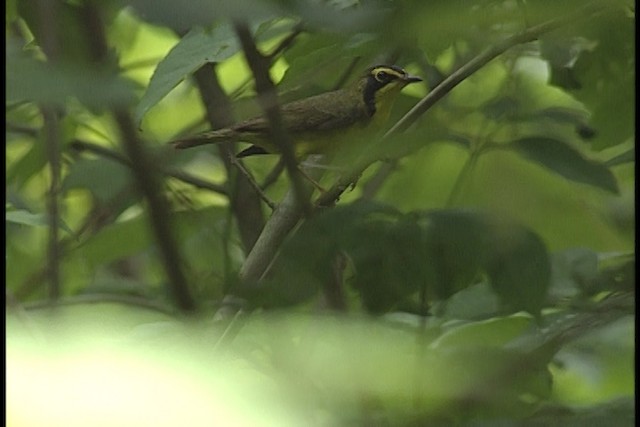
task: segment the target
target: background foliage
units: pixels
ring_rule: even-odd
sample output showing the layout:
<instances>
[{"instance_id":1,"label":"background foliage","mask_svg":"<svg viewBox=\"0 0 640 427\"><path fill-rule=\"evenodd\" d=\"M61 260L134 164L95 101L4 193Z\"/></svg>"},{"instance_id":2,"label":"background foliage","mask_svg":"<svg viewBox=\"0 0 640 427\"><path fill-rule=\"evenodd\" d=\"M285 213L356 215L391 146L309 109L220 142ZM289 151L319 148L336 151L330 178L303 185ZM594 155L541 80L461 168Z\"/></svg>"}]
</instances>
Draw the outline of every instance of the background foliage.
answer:
<instances>
[{"instance_id":1,"label":"background foliage","mask_svg":"<svg viewBox=\"0 0 640 427\"><path fill-rule=\"evenodd\" d=\"M635 8L629 1L404 0L110 1L14 0L6 3L7 116L6 171L6 268L9 424L73 425L90 416L113 424L270 425L633 425L634 217L634 157ZM307 207L296 197L276 155L245 159L244 165L277 209L272 212L231 158L243 145L208 146L177 152L165 142L261 113L253 80L267 72L246 61L239 29L245 24L267 63L281 103L344 86L373 63L395 63L424 78L424 83L407 87L396 102L386 136L368 142L367 150L345 148L341 157L327 169L312 169L328 192L309 196ZM78 401L72 413L59 409Z\"/></svg>"}]
</instances>

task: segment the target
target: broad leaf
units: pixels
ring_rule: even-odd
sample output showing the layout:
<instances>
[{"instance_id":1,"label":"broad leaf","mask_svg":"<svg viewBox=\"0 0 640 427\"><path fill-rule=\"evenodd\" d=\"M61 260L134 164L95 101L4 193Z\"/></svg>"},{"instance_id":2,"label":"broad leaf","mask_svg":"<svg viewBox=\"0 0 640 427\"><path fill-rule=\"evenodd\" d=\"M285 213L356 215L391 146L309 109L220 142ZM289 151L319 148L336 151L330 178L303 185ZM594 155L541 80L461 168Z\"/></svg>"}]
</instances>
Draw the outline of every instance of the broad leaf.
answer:
<instances>
[{"instance_id":1,"label":"broad leaf","mask_svg":"<svg viewBox=\"0 0 640 427\"><path fill-rule=\"evenodd\" d=\"M345 254L350 262L352 272L351 285L360 294L363 305L371 312L382 313L400 307L410 311L426 309L417 295L426 295L429 305L437 300L444 300L473 284L482 273L487 276L493 289L507 309L526 310L536 315L545 303L550 271L546 249L540 239L527 228L500 220L483 213L450 210L405 214L380 204L361 202L335 208L304 223L293 237L287 241L274 268L274 285L283 304L306 299L330 280L337 254Z\"/></svg>"},{"instance_id":2,"label":"broad leaf","mask_svg":"<svg viewBox=\"0 0 640 427\"><path fill-rule=\"evenodd\" d=\"M216 26L211 32L198 27L187 33L158 65L150 81L148 88L136 108L135 115L136 121L139 125L147 111L163 98L186 77L200 68L206 63L222 61L239 51L239 45L230 25L226 24Z\"/></svg>"},{"instance_id":3,"label":"broad leaf","mask_svg":"<svg viewBox=\"0 0 640 427\"><path fill-rule=\"evenodd\" d=\"M33 144L27 152L21 157L18 160L7 166L7 183L20 189L36 174L42 170L47 163L47 160L45 152L45 144L38 141L37 143Z\"/></svg>"},{"instance_id":4,"label":"broad leaf","mask_svg":"<svg viewBox=\"0 0 640 427\"><path fill-rule=\"evenodd\" d=\"M16 211L5 212L5 220L12 223L31 226L49 226L48 220L46 215L42 213L36 214L29 212L25 210L16 210ZM69 233L72 233L72 231L69 227L64 221L60 220L59 227L63 230Z\"/></svg>"},{"instance_id":5,"label":"broad leaf","mask_svg":"<svg viewBox=\"0 0 640 427\"><path fill-rule=\"evenodd\" d=\"M75 188L81 188L89 190L95 198L104 203L108 203L112 200L124 190L131 186L132 180L130 172L128 167L107 159L81 159L72 164L69 173L65 176L62 186L63 191L67 191Z\"/></svg>"},{"instance_id":6,"label":"broad leaf","mask_svg":"<svg viewBox=\"0 0 640 427\"><path fill-rule=\"evenodd\" d=\"M7 58L7 78L6 83L7 93L6 98L7 102L15 102L30 101L58 105L62 105L70 97L76 98L88 107L96 109L122 107L132 103L134 98L132 83L118 76L106 73L98 69L88 70L86 66L75 64L58 64L54 65L21 55Z\"/></svg>"},{"instance_id":7,"label":"broad leaf","mask_svg":"<svg viewBox=\"0 0 640 427\"><path fill-rule=\"evenodd\" d=\"M552 282L550 290L550 294L558 298L574 297L587 287L590 282L595 279L598 273L598 255L594 251L584 248L572 248L564 251L555 253L551 255L552 269Z\"/></svg>"},{"instance_id":8,"label":"broad leaf","mask_svg":"<svg viewBox=\"0 0 640 427\"><path fill-rule=\"evenodd\" d=\"M178 2L171 0L129 0L130 4L140 17L148 22L161 25L182 34L196 27L209 25L216 20L228 18L229 22L241 19L250 21L259 20L264 20L266 16L271 16L277 9L273 2L249 0L191 0L187 2Z\"/></svg>"},{"instance_id":9,"label":"broad leaf","mask_svg":"<svg viewBox=\"0 0 640 427\"><path fill-rule=\"evenodd\" d=\"M530 137L514 141L507 146L521 155L566 178L573 181L597 187L613 193L618 193L618 187L615 177L605 165L599 162L585 158L580 152L565 142L555 139L544 137Z\"/></svg>"}]
</instances>

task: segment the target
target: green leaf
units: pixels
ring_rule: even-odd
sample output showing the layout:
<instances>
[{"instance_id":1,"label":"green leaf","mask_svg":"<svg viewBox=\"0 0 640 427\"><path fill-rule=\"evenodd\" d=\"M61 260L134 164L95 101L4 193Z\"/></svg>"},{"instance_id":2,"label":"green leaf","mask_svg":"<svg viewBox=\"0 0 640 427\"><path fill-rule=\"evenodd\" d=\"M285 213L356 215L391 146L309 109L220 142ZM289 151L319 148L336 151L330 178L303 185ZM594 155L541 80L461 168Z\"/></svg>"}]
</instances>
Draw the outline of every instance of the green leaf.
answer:
<instances>
[{"instance_id":1,"label":"green leaf","mask_svg":"<svg viewBox=\"0 0 640 427\"><path fill-rule=\"evenodd\" d=\"M629 163L635 162L635 147L633 147L628 150L606 161L605 164L606 166L611 167Z\"/></svg>"},{"instance_id":2,"label":"green leaf","mask_svg":"<svg viewBox=\"0 0 640 427\"><path fill-rule=\"evenodd\" d=\"M587 159L577 150L565 142L555 139L544 137L530 137L511 142L508 146L517 153L570 180L600 188L613 193L618 193L618 187L615 177L604 164L593 160Z\"/></svg>"},{"instance_id":3,"label":"green leaf","mask_svg":"<svg viewBox=\"0 0 640 427\"><path fill-rule=\"evenodd\" d=\"M239 51L239 45L232 28L229 24L220 24L210 32L198 27L193 29L181 39L158 65L150 81L149 85L135 111L135 119L139 125L147 111L163 98L186 77L200 68L206 63L221 62Z\"/></svg>"},{"instance_id":4,"label":"green leaf","mask_svg":"<svg viewBox=\"0 0 640 427\"><path fill-rule=\"evenodd\" d=\"M54 65L22 56L7 57L6 102L16 102L30 101L58 105L62 105L70 97L74 97L89 107L96 109L128 106L133 100L133 83L115 75L109 74L98 69L90 69L79 64L58 64Z\"/></svg>"},{"instance_id":5,"label":"green leaf","mask_svg":"<svg viewBox=\"0 0 640 427\"><path fill-rule=\"evenodd\" d=\"M290 2L290 6L294 6L295 12L306 25L312 28L335 31L336 32L364 32L374 30L380 27L384 18L388 11L379 6L376 2L366 2L347 0L337 0L339 1L321 2L312 1Z\"/></svg>"},{"instance_id":6,"label":"green leaf","mask_svg":"<svg viewBox=\"0 0 640 427\"><path fill-rule=\"evenodd\" d=\"M534 415L524 422L516 424L522 427L573 427L596 426L608 426L631 427L636 425L635 403L632 397L623 396L616 399L595 405L586 406L582 405L578 408L570 406L566 406L548 405L541 408Z\"/></svg>"},{"instance_id":7,"label":"green leaf","mask_svg":"<svg viewBox=\"0 0 640 427\"><path fill-rule=\"evenodd\" d=\"M6 212L5 217L6 221L18 224L33 226L45 226L49 224L45 215L41 213L37 214L32 213L25 210L18 210L14 211Z\"/></svg>"},{"instance_id":8,"label":"green leaf","mask_svg":"<svg viewBox=\"0 0 640 427\"><path fill-rule=\"evenodd\" d=\"M573 297L579 294L584 289L597 277L598 271L598 256L596 252L586 248L573 248L552 254L551 258L552 266L552 283L549 293L559 298L565 297Z\"/></svg>"},{"instance_id":9,"label":"green leaf","mask_svg":"<svg viewBox=\"0 0 640 427\"><path fill-rule=\"evenodd\" d=\"M195 27L206 26L217 20L228 18L229 22L239 20L253 21L258 20L265 20L265 18L273 15L277 8L274 2L247 0L191 0L187 2L178 2L171 0L130 0L130 5L143 20L170 28L181 35Z\"/></svg>"},{"instance_id":10,"label":"green leaf","mask_svg":"<svg viewBox=\"0 0 640 427\"><path fill-rule=\"evenodd\" d=\"M492 287L502 301L512 308L524 310L537 316L545 305L550 281L551 269L547 249L538 235L524 227L516 225L504 227L501 223L491 229L492 237L489 245L486 249L489 253L487 262L483 267L489 277Z\"/></svg>"},{"instance_id":11,"label":"green leaf","mask_svg":"<svg viewBox=\"0 0 640 427\"><path fill-rule=\"evenodd\" d=\"M331 278L332 266L338 254L346 254L354 271L349 283L359 294L366 309L374 313L382 313L398 307L412 311L426 309L415 297L423 290L430 303L448 298L473 284L480 275L486 274L493 290L509 309L524 310L537 314L544 305L549 282L550 269L546 249L537 235L522 226L505 222L483 213L449 210L420 213L403 214L388 206L370 202L359 202L339 207L315 217L304 223L295 235L285 243L274 269L274 288L283 302L303 301Z\"/></svg>"},{"instance_id":12,"label":"green leaf","mask_svg":"<svg viewBox=\"0 0 640 427\"><path fill-rule=\"evenodd\" d=\"M388 311L425 286L429 276L431 266L427 261L427 252L423 242L423 233L419 226L409 218L385 218L377 215L354 224L350 244L341 246L351 259L356 274L352 282L353 287L360 293L364 306L374 314Z\"/></svg>"},{"instance_id":13,"label":"green leaf","mask_svg":"<svg viewBox=\"0 0 640 427\"><path fill-rule=\"evenodd\" d=\"M549 284L550 268L548 255L544 244L537 235L525 227L497 217L480 212L456 210L443 210L430 212L424 215L427 234L425 238L430 250L428 260L433 263L437 279L434 283L436 295L440 298L447 298L470 285L481 273L486 275L493 290L509 309L524 310L536 315L544 305Z\"/></svg>"},{"instance_id":14,"label":"green leaf","mask_svg":"<svg viewBox=\"0 0 640 427\"><path fill-rule=\"evenodd\" d=\"M98 266L112 262L127 256L137 254L150 248L152 244L152 240L146 218L142 215L135 218L115 223L103 228L95 235L85 243L76 249L78 255L85 257L90 264L94 266Z\"/></svg>"},{"instance_id":15,"label":"green leaf","mask_svg":"<svg viewBox=\"0 0 640 427\"><path fill-rule=\"evenodd\" d=\"M585 110L568 107L556 106L558 107L549 107L533 113L530 117L537 118L545 118L550 119L556 122L563 123L572 124L576 126L586 126L588 118L588 114Z\"/></svg>"},{"instance_id":16,"label":"green leaf","mask_svg":"<svg viewBox=\"0 0 640 427\"><path fill-rule=\"evenodd\" d=\"M472 285L452 295L444 304L442 317L449 319L475 319L492 317L499 312L499 299L488 283L484 282Z\"/></svg>"},{"instance_id":17,"label":"green leaf","mask_svg":"<svg viewBox=\"0 0 640 427\"><path fill-rule=\"evenodd\" d=\"M444 333L430 345L435 349L459 349L467 347L500 347L519 336L531 327L532 323L531 317L520 315L516 315L502 318L495 318L483 321L467 323L460 326L453 327Z\"/></svg>"},{"instance_id":18,"label":"green leaf","mask_svg":"<svg viewBox=\"0 0 640 427\"><path fill-rule=\"evenodd\" d=\"M19 189L23 187L32 177L43 169L47 163L47 160L44 148L45 148L45 144L38 141L34 144L33 144L25 154L12 164L7 166L7 184L10 185L15 186Z\"/></svg>"},{"instance_id":19,"label":"green leaf","mask_svg":"<svg viewBox=\"0 0 640 427\"><path fill-rule=\"evenodd\" d=\"M581 87L571 93L592 112L590 123L597 133L592 142L593 149L600 150L620 144L634 136L635 124L635 92L628 89L635 85L635 14L629 14L624 5L621 3L600 14L597 19L589 20L579 23L578 32L593 43L593 49L582 51L571 68L572 74Z\"/></svg>"},{"instance_id":20,"label":"green leaf","mask_svg":"<svg viewBox=\"0 0 640 427\"><path fill-rule=\"evenodd\" d=\"M71 165L69 172L65 177L62 184L62 191L68 191L75 188L83 188L89 190L95 198L104 203L108 203L123 191L131 186L132 180L129 168L119 163L102 158L104 159L82 159L75 162Z\"/></svg>"},{"instance_id":21,"label":"green leaf","mask_svg":"<svg viewBox=\"0 0 640 427\"><path fill-rule=\"evenodd\" d=\"M49 226L48 220L46 215L42 213L36 214L29 212L25 210L17 210L15 211L6 212L5 216L6 222L11 222L17 224L33 226ZM69 227L64 221L60 220L59 228L71 234L73 232Z\"/></svg>"}]
</instances>

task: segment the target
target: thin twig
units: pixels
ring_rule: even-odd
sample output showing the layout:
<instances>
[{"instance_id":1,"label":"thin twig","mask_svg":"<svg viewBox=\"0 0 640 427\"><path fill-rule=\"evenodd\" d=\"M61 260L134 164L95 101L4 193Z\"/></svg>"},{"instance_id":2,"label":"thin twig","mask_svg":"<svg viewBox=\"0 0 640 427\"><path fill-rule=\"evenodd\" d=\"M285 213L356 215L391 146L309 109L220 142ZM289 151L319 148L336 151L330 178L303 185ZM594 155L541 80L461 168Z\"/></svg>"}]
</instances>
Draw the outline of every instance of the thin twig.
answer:
<instances>
[{"instance_id":1,"label":"thin twig","mask_svg":"<svg viewBox=\"0 0 640 427\"><path fill-rule=\"evenodd\" d=\"M445 205L448 208L453 207L455 202L459 198L460 192L461 194L463 184L468 181L468 178L471 172L477 163L480 155L480 151L472 151L464 164L457 177Z\"/></svg>"},{"instance_id":2,"label":"thin twig","mask_svg":"<svg viewBox=\"0 0 640 427\"><path fill-rule=\"evenodd\" d=\"M82 223L78 228L71 236L63 238L58 241L58 251L62 259L67 256L72 245L80 246L87 240L108 225L110 225L117 217L114 213L115 207L121 205L123 199L128 199L130 196L130 189L128 188L121 192L107 203L99 206L95 206L90 213L87 214ZM33 272L17 286L14 295L18 300L22 300L34 293L47 277L47 270L46 266ZM92 233L84 239L81 240L85 233Z\"/></svg>"},{"instance_id":3,"label":"thin twig","mask_svg":"<svg viewBox=\"0 0 640 427\"><path fill-rule=\"evenodd\" d=\"M191 185L195 187L213 192L219 194L227 196L229 192L225 186L208 181L198 177L192 175L182 170L171 168L166 168L162 170L166 175L170 177Z\"/></svg>"},{"instance_id":4,"label":"thin twig","mask_svg":"<svg viewBox=\"0 0 640 427\"><path fill-rule=\"evenodd\" d=\"M278 249L288 234L298 223L304 214L293 189L289 189L283 199L279 204L269 220L266 224L256 243L247 256L238 274L240 280L248 282L256 282L266 275L276 256ZM316 180L322 175L323 171L317 168L304 171L309 175ZM311 194L312 189L311 185L306 185L307 196Z\"/></svg>"},{"instance_id":5,"label":"thin twig","mask_svg":"<svg viewBox=\"0 0 640 427\"><path fill-rule=\"evenodd\" d=\"M346 83L352 74L356 66L359 62L361 58L357 57L352 59L349 65L346 69L341 75L331 90L336 90L342 88Z\"/></svg>"},{"instance_id":6,"label":"thin twig","mask_svg":"<svg viewBox=\"0 0 640 427\"><path fill-rule=\"evenodd\" d=\"M266 176L261 186L263 191L275 183L284 170L284 163L280 157L277 163Z\"/></svg>"},{"instance_id":7,"label":"thin twig","mask_svg":"<svg viewBox=\"0 0 640 427\"><path fill-rule=\"evenodd\" d=\"M367 200L371 200L379 190L387 179L398 167L398 159L393 159L382 163L375 173L362 187L362 193L359 199Z\"/></svg>"},{"instance_id":8,"label":"thin twig","mask_svg":"<svg viewBox=\"0 0 640 427\"><path fill-rule=\"evenodd\" d=\"M221 185L210 182L192 175L184 171L169 167L163 168L162 172L168 176L199 188L208 190L223 195L228 195L228 189ZM105 157L131 168L132 165L128 158L119 152L97 144L76 139L69 144L71 148L78 151L85 151Z\"/></svg>"},{"instance_id":9,"label":"thin twig","mask_svg":"<svg viewBox=\"0 0 640 427\"><path fill-rule=\"evenodd\" d=\"M60 135L58 110L56 104L41 105L41 111L44 123L44 137L45 149L50 169L50 184L47 196L47 207L49 232L47 250L48 263L49 295L50 302L55 302L59 297L61 292L60 271L59 233L60 217L58 196L61 176ZM38 0L37 5L38 21L41 32L41 38L40 43L49 63L55 63L59 60L60 52L57 23L57 8L55 2L50 0Z\"/></svg>"},{"instance_id":10,"label":"thin twig","mask_svg":"<svg viewBox=\"0 0 640 427\"><path fill-rule=\"evenodd\" d=\"M288 35L268 54L266 56L272 63L278 55L288 49L294 42L297 37L304 31L303 24L299 21L294 27L289 35Z\"/></svg>"},{"instance_id":11,"label":"thin twig","mask_svg":"<svg viewBox=\"0 0 640 427\"><path fill-rule=\"evenodd\" d=\"M276 209L276 203L269 199L264 192L258 183L249 171L245 167L237 157L232 155L231 160L236 167L245 177L254 189L260 198L270 207L272 211Z\"/></svg>"}]
</instances>

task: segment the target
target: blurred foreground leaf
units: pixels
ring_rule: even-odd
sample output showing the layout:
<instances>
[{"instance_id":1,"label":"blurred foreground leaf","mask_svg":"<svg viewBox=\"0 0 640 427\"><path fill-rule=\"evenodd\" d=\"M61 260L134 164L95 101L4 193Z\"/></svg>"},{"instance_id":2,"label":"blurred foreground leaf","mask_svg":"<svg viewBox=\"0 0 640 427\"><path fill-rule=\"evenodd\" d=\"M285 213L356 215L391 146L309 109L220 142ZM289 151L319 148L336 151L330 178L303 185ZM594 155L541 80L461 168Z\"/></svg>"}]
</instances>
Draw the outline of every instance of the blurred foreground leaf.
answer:
<instances>
[{"instance_id":1,"label":"blurred foreground leaf","mask_svg":"<svg viewBox=\"0 0 640 427\"><path fill-rule=\"evenodd\" d=\"M31 101L58 105L62 105L71 97L76 98L89 107L98 109L122 107L132 104L134 99L132 83L118 76L106 73L98 69L88 71L86 66L67 64L54 65L26 57L12 57L7 59L7 78L6 82L7 92L6 98L7 102L14 102Z\"/></svg>"},{"instance_id":2,"label":"blurred foreground leaf","mask_svg":"<svg viewBox=\"0 0 640 427\"><path fill-rule=\"evenodd\" d=\"M563 141L549 138L537 138L533 137L520 139L509 144L510 148L527 158L555 172L568 179L600 188L613 193L618 193L618 186L615 177L604 164L584 158L581 153Z\"/></svg>"},{"instance_id":3,"label":"blurred foreground leaf","mask_svg":"<svg viewBox=\"0 0 640 427\"><path fill-rule=\"evenodd\" d=\"M317 216L303 224L296 234L285 243L268 287L272 303L284 304L307 299L326 284L332 273L332 264L339 253L346 254L354 271L350 282L360 295L364 306L372 312L381 313L414 300L420 292L428 296L430 304L437 300L443 300L475 283L483 274L487 276L492 289L510 310L526 310L536 314L543 306L549 284L550 267L546 248L538 236L524 227L482 212L451 210L441 210L403 214L388 206L369 202L361 202L350 205L343 205Z\"/></svg>"}]
</instances>

